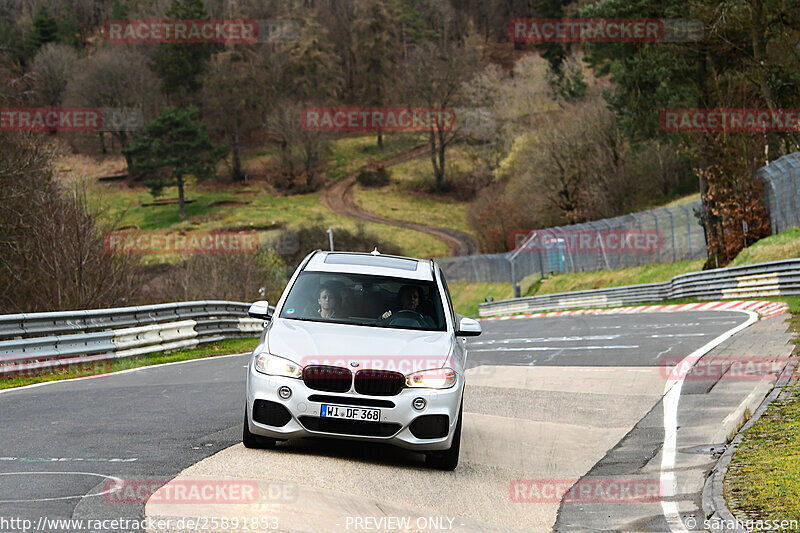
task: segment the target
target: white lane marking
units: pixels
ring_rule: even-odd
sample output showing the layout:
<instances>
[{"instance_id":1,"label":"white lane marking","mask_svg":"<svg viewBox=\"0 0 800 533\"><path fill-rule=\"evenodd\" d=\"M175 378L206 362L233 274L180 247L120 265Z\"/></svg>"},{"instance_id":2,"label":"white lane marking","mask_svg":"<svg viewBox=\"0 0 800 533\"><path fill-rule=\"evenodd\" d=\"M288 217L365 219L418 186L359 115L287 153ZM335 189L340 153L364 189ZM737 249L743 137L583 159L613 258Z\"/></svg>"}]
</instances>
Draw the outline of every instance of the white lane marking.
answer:
<instances>
[{"instance_id":1,"label":"white lane marking","mask_svg":"<svg viewBox=\"0 0 800 533\"><path fill-rule=\"evenodd\" d=\"M654 334L649 336L649 338L663 338L684 337L694 337L707 336L712 334L710 333L684 333L680 334Z\"/></svg>"},{"instance_id":2,"label":"white lane marking","mask_svg":"<svg viewBox=\"0 0 800 533\"><path fill-rule=\"evenodd\" d=\"M8 500L0 500L0 504L7 503L17 503L40 502L73 499L104 495L109 493L122 483L122 479L115 477L96 473L80 472L9 472L7 473L0 473L0 476L22 475L26 476L35 475L81 475L105 478L113 481L115 485L110 485L110 488L102 492L72 496L32 499Z\"/></svg>"},{"instance_id":3,"label":"white lane marking","mask_svg":"<svg viewBox=\"0 0 800 533\"><path fill-rule=\"evenodd\" d=\"M48 385L92 379L96 379L102 377L107 377L124 374L156 368L174 365L221 359L233 357L250 356L251 352L246 353L215 356L196 359L145 366L108 373L61 380L56 380L44 382L18 387L14 387L0 390L0 394L15 391L33 388Z\"/></svg>"},{"instance_id":4,"label":"white lane marking","mask_svg":"<svg viewBox=\"0 0 800 533\"><path fill-rule=\"evenodd\" d=\"M505 339L501 338L470 342L470 346L506 344L538 343L539 342L571 342L586 341L609 340L615 340L624 336L629 337L636 337L641 335L638 333L629 333L627 334L605 335L581 336L547 337L517 338ZM666 338L689 337L699 337L711 335L713 333L675 333L673 334L653 334L648 336L648 338Z\"/></svg>"},{"instance_id":5,"label":"white lane marking","mask_svg":"<svg viewBox=\"0 0 800 533\"><path fill-rule=\"evenodd\" d=\"M569 342L587 340L613 340L619 338L621 335L607 335L605 336L574 336L552 337L517 338L480 341L471 342L471 345L506 344L513 343L551 342Z\"/></svg>"},{"instance_id":6,"label":"white lane marking","mask_svg":"<svg viewBox=\"0 0 800 533\"><path fill-rule=\"evenodd\" d=\"M49 462L79 462L83 461L88 462L133 462L138 461L138 458L129 458L125 459L121 458L71 458L67 457L57 458L40 458L18 457L0 457L0 461L9 461L32 462L42 463Z\"/></svg>"},{"instance_id":7,"label":"white lane marking","mask_svg":"<svg viewBox=\"0 0 800 533\"><path fill-rule=\"evenodd\" d=\"M547 346L543 347L528 347L510 348L502 347L478 349L470 349L470 352L487 352L510 351L538 351L561 350L602 350L625 349L635 349L640 347L637 345L612 345L608 346L576 346L572 347L556 346L551 347Z\"/></svg>"},{"instance_id":8,"label":"white lane marking","mask_svg":"<svg viewBox=\"0 0 800 533\"><path fill-rule=\"evenodd\" d=\"M662 448L662 457L660 477L660 483L663 491L661 503L663 513L671 531L675 533L688 533L681 519L676 501L666 501L675 496L676 488L675 468L677 437L677 416L681 390L686 375L680 375L681 369L690 368L704 355L738 332L748 327L759 320L759 315L753 311L738 310L748 315L748 320L720 335L684 358L679 364L674 367L670 376L665 384L663 402L664 416L664 442Z\"/></svg>"}]
</instances>

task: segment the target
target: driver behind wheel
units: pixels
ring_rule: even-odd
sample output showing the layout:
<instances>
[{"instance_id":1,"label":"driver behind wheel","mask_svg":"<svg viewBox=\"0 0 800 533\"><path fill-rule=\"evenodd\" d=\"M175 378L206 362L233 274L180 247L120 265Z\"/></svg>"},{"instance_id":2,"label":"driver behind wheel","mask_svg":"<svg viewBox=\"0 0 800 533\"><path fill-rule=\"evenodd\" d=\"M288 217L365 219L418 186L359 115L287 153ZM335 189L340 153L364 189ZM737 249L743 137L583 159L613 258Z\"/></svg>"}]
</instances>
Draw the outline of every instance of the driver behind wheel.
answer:
<instances>
[{"instance_id":1,"label":"driver behind wheel","mask_svg":"<svg viewBox=\"0 0 800 533\"><path fill-rule=\"evenodd\" d=\"M400 304L399 311L412 311L418 314L421 321L420 326L425 327L433 327L433 322L431 318L423 314L421 307L424 296L422 289L420 287L412 285L403 285L398 292L398 299ZM391 310L388 310L382 314L380 318L384 320L388 320L395 313Z\"/></svg>"}]
</instances>

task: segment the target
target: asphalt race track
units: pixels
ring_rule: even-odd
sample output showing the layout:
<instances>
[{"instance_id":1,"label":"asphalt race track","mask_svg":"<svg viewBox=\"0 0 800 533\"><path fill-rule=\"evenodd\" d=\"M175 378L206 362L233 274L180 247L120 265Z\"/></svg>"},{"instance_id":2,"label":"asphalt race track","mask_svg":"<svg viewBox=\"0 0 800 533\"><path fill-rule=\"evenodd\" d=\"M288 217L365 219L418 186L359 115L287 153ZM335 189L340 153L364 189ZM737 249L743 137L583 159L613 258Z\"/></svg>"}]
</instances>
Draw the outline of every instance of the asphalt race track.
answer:
<instances>
[{"instance_id":1,"label":"asphalt race track","mask_svg":"<svg viewBox=\"0 0 800 533\"><path fill-rule=\"evenodd\" d=\"M751 318L743 312L698 312L692 311L621 315L586 315L483 322L484 335L469 341L469 367L460 465L454 473L427 470L420 455L388 447L324 440L287 441L274 450L247 450L240 443L247 355L221 357L142 369L94 378L0 392L0 531L19 531L22 518L46 531L77 531L78 523L64 525L40 520L85 519L211 517L268 517L274 521L245 529L219 526L214 530L349 531L583 531L589 529L659 531L678 530L674 520L699 513L703 475L713 464L710 448L719 447L744 408L755 409L775 381L773 376L760 380L688 380L684 383L673 428L663 401L668 374L664 361L681 359ZM113 480L144 480L155 486L189 480L256 482L263 492L258 501L237 505L116 501L107 493ZM791 352L783 316L752 324L713 350L706 357L772 356L784 358ZM663 492L655 499L571 500L550 494L541 489L587 482L602 487L613 481L649 487L675 478L675 493ZM670 432L677 433L672 468L665 469L663 443Z\"/></svg>"}]
</instances>

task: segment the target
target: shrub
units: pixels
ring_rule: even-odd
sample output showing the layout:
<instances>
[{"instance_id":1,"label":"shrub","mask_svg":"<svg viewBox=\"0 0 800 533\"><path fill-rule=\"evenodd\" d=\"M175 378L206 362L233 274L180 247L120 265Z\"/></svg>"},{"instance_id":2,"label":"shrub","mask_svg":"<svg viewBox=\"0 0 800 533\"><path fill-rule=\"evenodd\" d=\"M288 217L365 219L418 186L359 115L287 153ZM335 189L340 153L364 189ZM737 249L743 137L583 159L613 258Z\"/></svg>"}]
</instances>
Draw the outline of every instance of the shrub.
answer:
<instances>
[{"instance_id":1,"label":"shrub","mask_svg":"<svg viewBox=\"0 0 800 533\"><path fill-rule=\"evenodd\" d=\"M0 132L0 183L4 199L0 205L0 306L5 313L86 309L130 305L137 300L140 285L136 260L132 257L105 253L102 234L105 229L99 224L97 214L88 209L84 190L78 186L73 189L65 188L52 179L51 155L38 136Z\"/></svg>"},{"instance_id":2,"label":"shrub","mask_svg":"<svg viewBox=\"0 0 800 533\"><path fill-rule=\"evenodd\" d=\"M327 233L328 226L319 218L309 224L293 229L283 230L272 244L276 252L287 265L294 266L298 265L307 254L316 249L329 250L329 237ZM377 247L382 254L402 255L400 248L389 242L384 241L377 235L367 232L362 225L358 225L355 232L340 228L334 229L334 249L361 252L370 252Z\"/></svg>"},{"instance_id":3,"label":"shrub","mask_svg":"<svg viewBox=\"0 0 800 533\"><path fill-rule=\"evenodd\" d=\"M365 187L383 187L389 185L391 182L391 176L389 171L384 166L380 165L374 168L366 168L361 170L357 176L356 181L361 185Z\"/></svg>"},{"instance_id":4,"label":"shrub","mask_svg":"<svg viewBox=\"0 0 800 533\"><path fill-rule=\"evenodd\" d=\"M288 280L288 272L285 264L273 250L263 246L256 254L225 254L197 255L189 257L176 265L157 265L148 269L149 279L145 286L144 300L148 303L202 300L227 300L248 302L263 299L275 302L280 296Z\"/></svg>"}]
</instances>

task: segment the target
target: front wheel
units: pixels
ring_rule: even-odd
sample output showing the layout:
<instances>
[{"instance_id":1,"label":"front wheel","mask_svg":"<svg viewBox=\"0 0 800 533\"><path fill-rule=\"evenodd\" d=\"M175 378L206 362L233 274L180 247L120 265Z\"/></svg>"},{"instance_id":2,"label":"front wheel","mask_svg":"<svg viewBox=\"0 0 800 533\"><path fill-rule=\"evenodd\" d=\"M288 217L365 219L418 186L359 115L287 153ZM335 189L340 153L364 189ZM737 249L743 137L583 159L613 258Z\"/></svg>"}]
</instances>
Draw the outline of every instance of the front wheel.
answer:
<instances>
[{"instance_id":1,"label":"front wheel","mask_svg":"<svg viewBox=\"0 0 800 533\"><path fill-rule=\"evenodd\" d=\"M274 439L250 433L247 412L245 409L245 413L243 429L243 435L242 442L245 447L251 449L276 449L276 439Z\"/></svg>"},{"instance_id":2,"label":"front wheel","mask_svg":"<svg viewBox=\"0 0 800 533\"><path fill-rule=\"evenodd\" d=\"M426 455L426 465L432 468L448 471L453 471L457 467L459 460L460 447L463 412L463 399L460 408L457 422L450 448L446 450L437 452L431 452Z\"/></svg>"}]
</instances>

